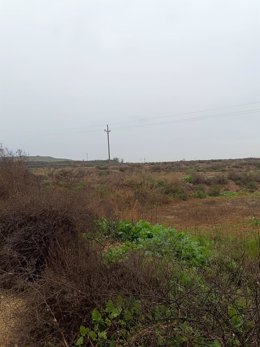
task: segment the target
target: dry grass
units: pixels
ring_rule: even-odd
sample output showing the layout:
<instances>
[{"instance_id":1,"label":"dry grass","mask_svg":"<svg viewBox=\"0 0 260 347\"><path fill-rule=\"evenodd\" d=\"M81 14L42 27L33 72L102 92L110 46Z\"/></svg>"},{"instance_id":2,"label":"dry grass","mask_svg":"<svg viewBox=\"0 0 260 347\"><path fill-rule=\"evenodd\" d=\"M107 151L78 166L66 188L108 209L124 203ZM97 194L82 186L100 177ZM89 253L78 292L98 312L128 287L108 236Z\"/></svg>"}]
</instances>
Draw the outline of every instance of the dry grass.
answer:
<instances>
[{"instance_id":1,"label":"dry grass","mask_svg":"<svg viewBox=\"0 0 260 347\"><path fill-rule=\"evenodd\" d=\"M155 302L156 298L162 298L165 294L163 287L165 280L163 274L156 271L153 263L139 257L133 257L128 261L118 265L107 267L100 257L97 245L90 244L80 246L72 245L69 249L67 246L56 249L41 280L28 287L27 308L23 313L23 321L20 327L20 343L27 346L43 346L46 342L59 343L63 341L62 345L72 346L78 334L79 327L82 323L89 324L89 313L96 307L101 308L108 299L115 298L119 293L125 297L137 297L148 303L151 299Z\"/></svg>"},{"instance_id":2,"label":"dry grass","mask_svg":"<svg viewBox=\"0 0 260 347\"><path fill-rule=\"evenodd\" d=\"M164 206L158 209L158 222L175 226L179 229L194 227L212 227L237 224L242 223L250 217L254 216L259 217L260 215L260 197L256 196L255 197L247 196L243 198L239 197L231 198L217 198L197 199L193 199L186 201L175 202L167 206Z\"/></svg>"},{"instance_id":3,"label":"dry grass","mask_svg":"<svg viewBox=\"0 0 260 347\"><path fill-rule=\"evenodd\" d=\"M238 168L234 167L235 161L228 161L223 168L223 162L195 162L191 164L184 162L177 164L103 166L92 168L39 169L36 175L31 173L20 159L7 157L2 160L0 170L0 285L2 289L0 322L2 345L15 344L14 336L22 346L44 346L47 341L65 346L72 346L77 336L80 323L90 324L87 314L95 307L102 307L106 301L120 293L127 297L136 297L143 302L147 314L152 304L164 303L167 296L168 268L162 269L155 260L134 253L123 262L108 266L102 259L102 251L106 245L95 241L95 220L100 217L137 220L141 219L172 226L179 230L186 230L196 234L217 237L253 235L257 230L248 223L250 217L260 217L260 199L258 194L250 192L252 184L246 189L248 176L243 174L242 182L235 176L228 178L228 173L231 168L240 172L250 169L256 173L249 178L258 177L258 161L237 162ZM184 317L187 312L199 320L199 329L204 326L196 310L202 310L201 304L205 305L203 314L207 315L206 298L199 298L200 290L192 288L189 294L193 299L194 306L187 302L186 295L181 294L176 304ZM198 189L206 195L215 184L221 193L229 189L241 195L199 198L194 198L194 193L198 193ZM226 295L227 288L218 277L218 273L215 269L207 274L214 284L217 295ZM149 329L155 325L151 324L149 328L140 330L149 344ZM199 168L206 171L198 174L191 171ZM11 288L11 294L3 293L3 288ZM259 182L255 180L255 190L259 190ZM226 266L221 260L217 267ZM258 323L258 318L254 316L253 320ZM258 286L255 291L258 296Z\"/></svg>"}]
</instances>

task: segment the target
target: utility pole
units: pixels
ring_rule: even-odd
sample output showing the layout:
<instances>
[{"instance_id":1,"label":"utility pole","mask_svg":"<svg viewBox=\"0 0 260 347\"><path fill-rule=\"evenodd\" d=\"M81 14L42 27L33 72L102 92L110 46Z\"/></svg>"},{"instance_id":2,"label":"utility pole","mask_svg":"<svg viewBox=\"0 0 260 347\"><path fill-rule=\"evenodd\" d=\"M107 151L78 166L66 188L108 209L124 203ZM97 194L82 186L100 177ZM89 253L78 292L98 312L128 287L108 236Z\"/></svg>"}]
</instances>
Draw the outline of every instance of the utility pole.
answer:
<instances>
[{"instance_id":1,"label":"utility pole","mask_svg":"<svg viewBox=\"0 0 260 347\"><path fill-rule=\"evenodd\" d=\"M108 152L108 160L110 161L111 158L110 153L110 140L109 135L111 131L109 128L108 124L106 129L103 130L107 133Z\"/></svg>"}]
</instances>

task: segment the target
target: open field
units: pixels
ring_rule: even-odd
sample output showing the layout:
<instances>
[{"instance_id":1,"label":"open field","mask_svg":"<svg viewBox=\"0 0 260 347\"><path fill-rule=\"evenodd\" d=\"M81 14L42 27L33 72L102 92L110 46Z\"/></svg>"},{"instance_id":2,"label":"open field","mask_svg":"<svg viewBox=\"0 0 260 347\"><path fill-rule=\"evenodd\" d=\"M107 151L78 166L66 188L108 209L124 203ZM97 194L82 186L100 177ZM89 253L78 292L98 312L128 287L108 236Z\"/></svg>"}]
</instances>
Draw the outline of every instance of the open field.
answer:
<instances>
[{"instance_id":1,"label":"open field","mask_svg":"<svg viewBox=\"0 0 260 347\"><path fill-rule=\"evenodd\" d=\"M0 275L1 308L0 321L0 346L85 346L259 346L260 333L260 159L221 160L166 163L131 164L115 163L78 163L29 165L21 158L2 156L0 170Z\"/></svg>"}]
</instances>

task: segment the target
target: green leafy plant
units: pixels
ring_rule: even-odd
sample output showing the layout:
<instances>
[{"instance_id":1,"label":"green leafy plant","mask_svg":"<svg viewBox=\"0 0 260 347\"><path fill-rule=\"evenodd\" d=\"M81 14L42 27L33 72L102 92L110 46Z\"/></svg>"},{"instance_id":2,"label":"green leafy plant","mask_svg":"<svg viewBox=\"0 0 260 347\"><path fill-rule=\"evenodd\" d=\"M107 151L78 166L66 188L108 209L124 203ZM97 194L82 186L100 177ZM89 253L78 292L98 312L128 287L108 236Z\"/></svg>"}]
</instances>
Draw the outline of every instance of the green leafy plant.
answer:
<instances>
[{"instance_id":1,"label":"green leafy plant","mask_svg":"<svg viewBox=\"0 0 260 347\"><path fill-rule=\"evenodd\" d=\"M187 183L192 183L193 179L194 178L190 175L185 175L187 176L182 177L182 180Z\"/></svg>"},{"instance_id":2,"label":"green leafy plant","mask_svg":"<svg viewBox=\"0 0 260 347\"><path fill-rule=\"evenodd\" d=\"M206 264L209 260L209 245L206 239L200 239L182 232L178 232L174 229L169 227L164 227L161 225L152 225L146 221L141 220L135 223L124 221L119 221L113 234L115 238L123 243L112 246L105 252L105 258L110 262L116 262L123 258L131 251L143 251L145 254L152 255L159 257L167 256L184 261L193 266L201 266Z\"/></svg>"},{"instance_id":3,"label":"green leafy plant","mask_svg":"<svg viewBox=\"0 0 260 347\"><path fill-rule=\"evenodd\" d=\"M196 189L196 190L193 195L194 199L195 198L203 199L207 197L207 195L203 186L198 186Z\"/></svg>"},{"instance_id":4,"label":"green leafy plant","mask_svg":"<svg viewBox=\"0 0 260 347\"><path fill-rule=\"evenodd\" d=\"M228 198L232 198L237 196L241 193L233 191L232 191L225 191L221 193L220 196Z\"/></svg>"},{"instance_id":5,"label":"green leafy plant","mask_svg":"<svg viewBox=\"0 0 260 347\"><path fill-rule=\"evenodd\" d=\"M139 301L134 299L126 299L119 295L115 300L108 300L103 308L100 309L94 308L91 314L91 321L89 326L80 325L79 337L76 342L76 346L83 346L88 342L95 343L95 347L116 347L122 342L126 340L132 327L136 325L137 321L139 325L142 321L141 306Z\"/></svg>"},{"instance_id":6,"label":"green leafy plant","mask_svg":"<svg viewBox=\"0 0 260 347\"><path fill-rule=\"evenodd\" d=\"M250 225L255 227L259 227L260 225L260 218L258 218L254 216L252 216L251 218L250 216L249 223Z\"/></svg>"}]
</instances>

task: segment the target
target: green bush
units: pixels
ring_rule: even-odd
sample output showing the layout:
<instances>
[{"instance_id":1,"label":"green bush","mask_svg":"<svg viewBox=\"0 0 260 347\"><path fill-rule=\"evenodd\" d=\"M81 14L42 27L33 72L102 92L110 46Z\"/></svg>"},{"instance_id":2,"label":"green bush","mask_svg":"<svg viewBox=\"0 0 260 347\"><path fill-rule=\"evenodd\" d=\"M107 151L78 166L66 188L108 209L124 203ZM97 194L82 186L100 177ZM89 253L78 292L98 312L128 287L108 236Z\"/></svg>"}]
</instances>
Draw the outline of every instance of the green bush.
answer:
<instances>
[{"instance_id":1,"label":"green bush","mask_svg":"<svg viewBox=\"0 0 260 347\"><path fill-rule=\"evenodd\" d=\"M249 222L250 225L253 226L259 227L260 225L260 218L258 218L254 216L252 217L250 217Z\"/></svg>"},{"instance_id":2,"label":"green bush","mask_svg":"<svg viewBox=\"0 0 260 347\"><path fill-rule=\"evenodd\" d=\"M186 183L192 183L193 179L194 178L190 175L187 175L183 177L182 180Z\"/></svg>"},{"instance_id":3,"label":"green bush","mask_svg":"<svg viewBox=\"0 0 260 347\"><path fill-rule=\"evenodd\" d=\"M112 222L113 228L113 234L110 235L117 240L123 242L119 245L113 246L106 250L105 258L110 262L115 262L120 260L131 251L142 251L146 254L161 257L167 256L173 259L178 259L187 263L193 266L201 266L206 264L209 260L209 251L208 242L204 239L198 239L195 237L182 232L178 232L174 229L169 227L163 227L161 224L153 225L143 220L134 223L127 221L118 221L116 228L114 222ZM102 228L105 224L110 230L109 222L102 220ZM109 234L105 229L105 235Z\"/></svg>"},{"instance_id":4,"label":"green bush","mask_svg":"<svg viewBox=\"0 0 260 347\"><path fill-rule=\"evenodd\" d=\"M203 186L198 186L196 190L193 195L194 199L195 198L203 199L207 197L207 195Z\"/></svg>"},{"instance_id":5,"label":"green bush","mask_svg":"<svg viewBox=\"0 0 260 347\"><path fill-rule=\"evenodd\" d=\"M246 182L245 186L246 188L249 192L253 192L257 190L257 185L255 181L251 180L251 181Z\"/></svg>"},{"instance_id":6,"label":"green bush","mask_svg":"<svg viewBox=\"0 0 260 347\"><path fill-rule=\"evenodd\" d=\"M220 195L224 197L230 198L235 197L239 195L239 192L233 191L225 191L220 194Z\"/></svg>"}]
</instances>

